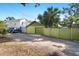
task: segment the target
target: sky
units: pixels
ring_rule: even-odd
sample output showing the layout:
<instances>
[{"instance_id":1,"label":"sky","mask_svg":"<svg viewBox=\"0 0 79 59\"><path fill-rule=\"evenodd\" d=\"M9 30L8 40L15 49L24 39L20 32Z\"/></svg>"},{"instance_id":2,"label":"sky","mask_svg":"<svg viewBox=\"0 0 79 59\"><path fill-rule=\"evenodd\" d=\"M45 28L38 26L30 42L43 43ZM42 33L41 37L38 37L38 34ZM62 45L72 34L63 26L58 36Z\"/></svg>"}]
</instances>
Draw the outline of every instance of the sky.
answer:
<instances>
[{"instance_id":1,"label":"sky","mask_svg":"<svg viewBox=\"0 0 79 59\"><path fill-rule=\"evenodd\" d=\"M11 17L15 17L16 19L27 18L25 19L33 21L37 18L38 14L43 14L44 12L45 11L46 11L48 7L52 7L50 6L56 7L60 9L62 9L64 7L68 7L68 3L40 3L40 6L36 8L35 8L33 3L27 4L25 7L19 3L0 3L0 20L5 20L6 18L6 17L10 16ZM61 15L61 19L62 18L65 16Z\"/></svg>"}]
</instances>

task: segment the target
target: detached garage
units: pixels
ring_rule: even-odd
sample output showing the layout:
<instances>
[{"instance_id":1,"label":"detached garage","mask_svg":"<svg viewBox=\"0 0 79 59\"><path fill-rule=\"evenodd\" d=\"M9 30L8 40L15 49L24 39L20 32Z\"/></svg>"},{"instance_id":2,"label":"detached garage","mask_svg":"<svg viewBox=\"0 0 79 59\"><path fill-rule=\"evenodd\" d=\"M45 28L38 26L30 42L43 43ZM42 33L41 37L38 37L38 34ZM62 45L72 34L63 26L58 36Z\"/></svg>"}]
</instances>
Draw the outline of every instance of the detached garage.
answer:
<instances>
[{"instance_id":1,"label":"detached garage","mask_svg":"<svg viewBox=\"0 0 79 59\"><path fill-rule=\"evenodd\" d=\"M27 26L26 25L26 29L27 33L31 33L36 34L40 33L41 35L43 32L43 28L44 26L38 22L34 21L32 22Z\"/></svg>"}]
</instances>

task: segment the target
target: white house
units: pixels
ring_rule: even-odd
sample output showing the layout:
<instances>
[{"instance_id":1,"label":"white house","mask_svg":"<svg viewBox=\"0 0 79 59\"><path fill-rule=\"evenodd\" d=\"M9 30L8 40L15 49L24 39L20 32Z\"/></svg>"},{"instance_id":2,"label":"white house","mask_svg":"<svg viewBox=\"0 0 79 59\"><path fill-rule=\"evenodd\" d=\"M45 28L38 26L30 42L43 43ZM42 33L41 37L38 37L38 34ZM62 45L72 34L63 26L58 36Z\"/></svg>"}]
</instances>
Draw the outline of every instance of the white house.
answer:
<instances>
[{"instance_id":1,"label":"white house","mask_svg":"<svg viewBox=\"0 0 79 59\"><path fill-rule=\"evenodd\" d=\"M8 20L7 18L6 23L7 28L21 28L23 33L24 32L26 31L26 26L30 24L31 22L26 19L22 19L10 20Z\"/></svg>"}]
</instances>

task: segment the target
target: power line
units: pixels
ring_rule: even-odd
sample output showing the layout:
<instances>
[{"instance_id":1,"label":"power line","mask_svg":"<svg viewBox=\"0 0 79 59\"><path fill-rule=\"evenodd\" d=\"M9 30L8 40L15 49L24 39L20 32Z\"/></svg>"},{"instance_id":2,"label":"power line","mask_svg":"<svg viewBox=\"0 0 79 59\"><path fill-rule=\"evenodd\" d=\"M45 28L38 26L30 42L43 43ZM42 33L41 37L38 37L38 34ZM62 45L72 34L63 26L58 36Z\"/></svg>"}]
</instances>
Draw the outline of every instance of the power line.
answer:
<instances>
[{"instance_id":1,"label":"power line","mask_svg":"<svg viewBox=\"0 0 79 59\"><path fill-rule=\"evenodd\" d=\"M23 16L26 16L26 14L16 8L10 8L14 10ZM11 5L6 4L9 6Z\"/></svg>"}]
</instances>

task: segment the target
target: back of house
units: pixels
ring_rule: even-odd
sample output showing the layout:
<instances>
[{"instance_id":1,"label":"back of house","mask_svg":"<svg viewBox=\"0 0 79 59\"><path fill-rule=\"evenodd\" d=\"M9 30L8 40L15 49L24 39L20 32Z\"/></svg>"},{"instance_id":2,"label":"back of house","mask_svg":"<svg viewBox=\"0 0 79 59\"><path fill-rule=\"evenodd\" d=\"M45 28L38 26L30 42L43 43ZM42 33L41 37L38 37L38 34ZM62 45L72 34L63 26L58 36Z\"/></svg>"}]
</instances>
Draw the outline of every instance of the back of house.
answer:
<instances>
[{"instance_id":1,"label":"back of house","mask_svg":"<svg viewBox=\"0 0 79 59\"><path fill-rule=\"evenodd\" d=\"M18 19L14 20L6 20L6 24L8 29L11 28L19 29L23 32L27 31L26 30L26 26L30 24L30 23L31 22L26 19Z\"/></svg>"}]
</instances>

